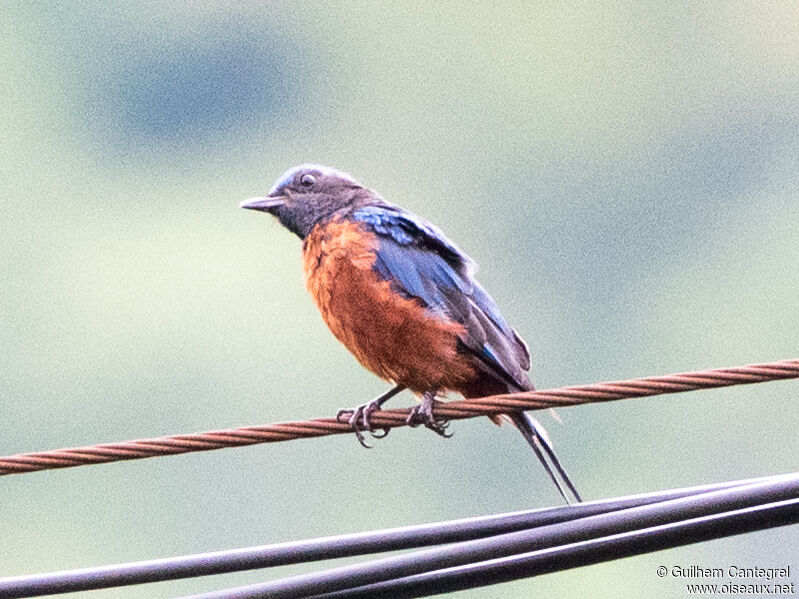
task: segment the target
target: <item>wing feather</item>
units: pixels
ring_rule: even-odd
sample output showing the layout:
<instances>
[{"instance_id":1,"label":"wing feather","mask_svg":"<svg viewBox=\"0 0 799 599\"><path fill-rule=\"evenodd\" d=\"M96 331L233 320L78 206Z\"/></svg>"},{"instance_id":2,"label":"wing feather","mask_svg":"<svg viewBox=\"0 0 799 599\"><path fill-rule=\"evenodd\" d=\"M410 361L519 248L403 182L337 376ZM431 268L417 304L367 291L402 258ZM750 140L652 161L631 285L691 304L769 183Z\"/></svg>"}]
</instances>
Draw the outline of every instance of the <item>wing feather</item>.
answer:
<instances>
[{"instance_id":1,"label":"wing feather","mask_svg":"<svg viewBox=\"0 0 799 599\"><path fill-rule=\"evenodd\" d=\"M523 388L530 383L525 374L531 364L526 344L506 322L495 302L474 277L475 263L437 228L414 214L392 205L364 206L353 212L352 217L367 226L378 236L379 242L374 268L382 279L390 281L395 290L406 297L417 298L434 316L456 321L464 326L465 331L460 341L494 373L510 379Z\"/></svg>"}]
</instances>

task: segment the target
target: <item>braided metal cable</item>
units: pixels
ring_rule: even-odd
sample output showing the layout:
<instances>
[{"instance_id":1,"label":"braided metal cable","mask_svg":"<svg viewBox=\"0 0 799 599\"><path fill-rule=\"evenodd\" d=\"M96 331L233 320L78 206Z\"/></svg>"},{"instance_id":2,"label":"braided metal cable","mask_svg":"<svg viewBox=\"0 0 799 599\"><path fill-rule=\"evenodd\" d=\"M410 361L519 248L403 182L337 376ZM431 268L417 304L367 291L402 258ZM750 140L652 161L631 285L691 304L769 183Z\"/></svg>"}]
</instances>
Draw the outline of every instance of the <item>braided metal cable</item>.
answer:
<instances>
[{"instance_id":1,"label":"braided metal cable","mask_svg":"<svg viewBox=\"0 0 799 599\"><path fill-rule=\"evenodd\" d=\"M799 358L774 362L617 381L491 396L481 398L437 403L434 412L438 419L454 420L521 410L533 410L705 389L786 379L799 378ZM0 458L0 475L15 474L35 471L193 452L353 432L351 426L334 418L318 418L313 420L272 424L128 441L13 455ZM375 411L370 420L376 429L406 426L410 408Z\"/></svg>"}]
</instances>

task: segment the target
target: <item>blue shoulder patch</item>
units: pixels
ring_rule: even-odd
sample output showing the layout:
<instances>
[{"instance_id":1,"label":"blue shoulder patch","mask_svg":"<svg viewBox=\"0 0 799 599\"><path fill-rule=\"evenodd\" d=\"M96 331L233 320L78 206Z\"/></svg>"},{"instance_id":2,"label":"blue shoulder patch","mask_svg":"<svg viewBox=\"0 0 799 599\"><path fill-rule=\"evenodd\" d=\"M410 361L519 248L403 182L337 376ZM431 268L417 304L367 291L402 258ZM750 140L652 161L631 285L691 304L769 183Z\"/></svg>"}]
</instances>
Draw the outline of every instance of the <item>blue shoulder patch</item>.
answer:
<instances>
[{"instance_id":1,"label":"blue shoulder patch","mask_svg":"<svg viewBox=\"0 0 799 599\"><path fill-rule=\"evenodd\" d=\"M435 226L418 216L393 205L363 207L353 212L352 218L366 224L383 239L389 238L396 244L380 243L376 267L381 277L397 284L398 291L422 299L431 309L449 311L445 292L455 290L466 295L506 334L510 334L511 330L494 301L472 276L475 266L473 260L464 253Z\"/></svg>"},{"instance_id":2,"label":"blue shoulder patch","mask_svg":"<svg viewBox=\"0 0 799 599\"><path fill-rule=\"evenodd\" d=\"M475 263L436 227L423 219L392 205L363 207L353 212L351 218L366 225L378 238L374 268L380 278L389 281L395 291L403 296L420 300L430 312L439 317L462 324L466 329L461 341L485 360L518 377L524 377L518 372L530 367L525 349L517 340L517 336L505 320L493 299L474 278Z\"/></svg>"},{"instance_id":3,"label":"blue shoulder patch","mask_svg":"<svg viewBox=\"0 0 799 599\"><path fill-rule=\"evenodd\" d=\"M403 220L396 215L373 207L367 207L356 210L353 214L354 219L367 224L378 234L389 236L401 245L409 245L415 240L407 226L403 226Z\"/></svg>"},{"instance_id":4,"label":"blue shoulder patch","mask_svg":"<svg viewBox=\"0 0 799 599\"><path fill-rule=\"evenodd\" d=\"M454 318L452 303L455 295L468 294L472 291L472 261L436 228L419 217L396 207L389 206L368 206L354 211L352 218L367 225L379 238L375 268L382 279L390 281L396 290L405 296L418 298L433 312Z\"/></svg>"},{"instance_id":5,"label":"blue shoulder patch","mask_svg":"<svg viewBox=\"0 0 799 599\"><path fill-rule=\"evenodd\" d=\"M445 234L433 224L412 213L390 204L376 206L368 206L357 209L352 214L352 218L370 225L374 231L380 234L389 236L401 245L416 245L438 252L447 260L460 263L472 273L475 269L475 264L473 260L458 248L456 244L447 238Z\"/></svg>"}]
</instances>

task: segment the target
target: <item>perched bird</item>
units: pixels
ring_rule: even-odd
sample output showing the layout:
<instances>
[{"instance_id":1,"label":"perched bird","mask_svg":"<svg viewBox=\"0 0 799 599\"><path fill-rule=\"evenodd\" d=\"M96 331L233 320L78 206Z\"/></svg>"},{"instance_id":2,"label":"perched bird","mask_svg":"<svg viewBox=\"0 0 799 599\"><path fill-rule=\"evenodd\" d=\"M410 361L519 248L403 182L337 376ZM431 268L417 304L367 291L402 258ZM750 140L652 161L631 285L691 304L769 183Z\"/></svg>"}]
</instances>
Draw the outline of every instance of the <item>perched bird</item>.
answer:
<instances>
[{"instance_id":1,"label":"perched bird","mask_svg":"<svg viewBox=\"0 0 799 599\"><path fill-rule=\"evenodd\" d=\"M363 445L362 430L373 431L369 418L388 399L407 388L422 398L408 419L412 424L421 423L445 437L446 423L435 420L433 409L436 396L452 391L469 398L534 389L526 374L531 364L526 344L508 324L495 303L473 276L477 265L432 223L387 201L345 173L329 167L304 163L287 171L265 196L242 201L240 207L270 213L301 239L306 285L329 328L366 368L396 386L369 403L344 411ZM531 415L520 411L504 415L520 430L566 501L570 501L557 474L578 502L581 498L554 453L545 431Z\"/></svg>"}]
</instances>

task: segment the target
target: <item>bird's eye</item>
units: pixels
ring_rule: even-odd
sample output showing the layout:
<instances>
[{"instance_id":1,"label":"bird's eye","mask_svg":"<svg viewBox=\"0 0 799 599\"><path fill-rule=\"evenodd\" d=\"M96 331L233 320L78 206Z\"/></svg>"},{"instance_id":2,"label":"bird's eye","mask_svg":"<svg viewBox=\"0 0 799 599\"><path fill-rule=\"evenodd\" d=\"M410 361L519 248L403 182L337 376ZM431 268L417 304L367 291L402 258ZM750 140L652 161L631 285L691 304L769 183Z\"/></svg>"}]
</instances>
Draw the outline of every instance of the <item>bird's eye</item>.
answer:
<instances>
[{"instance_id":1,"label":"bird's eye","mask_svg":"<svg viewBox=\"0 0 799 599\"><path fill-rule=\"evenodd\" d=\"M311 174L304 174L300 180L301 185L305 187L310 187L314 185L316 181L316 177Z\"/></svg>"}]
</instances>

